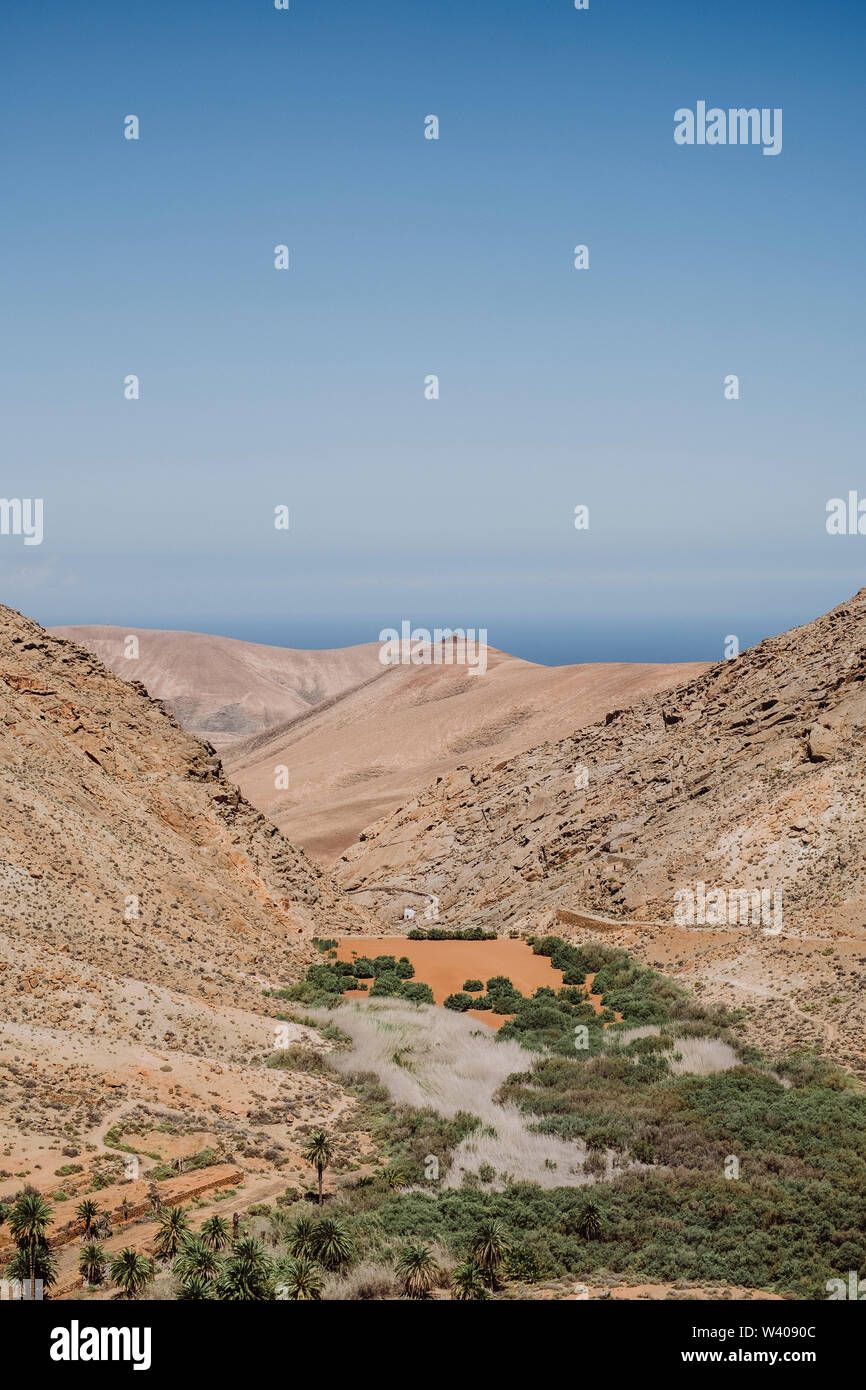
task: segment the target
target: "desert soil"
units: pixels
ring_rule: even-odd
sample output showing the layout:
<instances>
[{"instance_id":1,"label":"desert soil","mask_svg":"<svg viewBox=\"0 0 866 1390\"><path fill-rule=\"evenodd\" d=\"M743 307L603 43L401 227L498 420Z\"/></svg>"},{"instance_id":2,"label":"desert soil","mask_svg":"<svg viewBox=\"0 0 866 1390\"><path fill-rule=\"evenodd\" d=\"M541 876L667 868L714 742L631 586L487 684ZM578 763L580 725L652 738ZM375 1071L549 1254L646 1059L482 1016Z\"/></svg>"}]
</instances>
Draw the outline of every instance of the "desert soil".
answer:
<instances>
[{"instance_id":1,"label":"desert soil","mask_svg":"<svg viewBox=\"0 0 866 1390\"><path fill-rule=\"evenodd\" d=\"M488 979L499 975L506 976L523 993L529 995L542 986L558 989L562 986L562 973L552 966L549 958L534 955L525 942L518 940L498 939L494 941L416 941L401 937L383 937L369 943L351 937L342 939L337 948L338 959L349 962L363 955L390 955L407 957L415 969L415 979L430 986L436 1003L441 1005L448 995L462 991L465 980L480 979L485 986ZM466 1012L497 1031L512 1016L471 1009ZM347 997L367 997L367 991L347 991Z\"/></svg>"}]
</instances>

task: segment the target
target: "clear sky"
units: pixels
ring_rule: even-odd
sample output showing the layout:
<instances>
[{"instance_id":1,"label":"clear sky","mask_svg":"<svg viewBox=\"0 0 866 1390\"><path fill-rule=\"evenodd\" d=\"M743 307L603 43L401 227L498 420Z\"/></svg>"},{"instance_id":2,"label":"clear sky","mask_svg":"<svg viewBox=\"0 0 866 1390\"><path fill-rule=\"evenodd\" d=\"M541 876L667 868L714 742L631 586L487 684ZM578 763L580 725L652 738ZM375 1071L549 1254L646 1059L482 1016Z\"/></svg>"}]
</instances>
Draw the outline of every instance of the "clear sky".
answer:
<instances>
[{"instance_id":1,"label":"clear sky","mask_svg":"<svg viewBox=\"0 0 866 1390\"><path fill-rule=\"evenodd\" d=\"M866 486L862 444L864 227L862 62L866 8L853 0L676 0L592 0L584 13L565 0L295 0L287 13L265 0L49 1L5 6L0 20L3 303L0 497L44 498L43 544L0 535L0 598L45 623L97 622L194 629L309 647L375 640L382 626L486 626L491 643L541 661L720 657L727 633L747 644L835 605L864 584L866 536L827 536L825 502ZM714 105L783 108L783 153L766 158L759 147L677 147L673 139L675 109ZM573 269L575 244L590 246L590 269ZM590 506L590 530L574 530L575 505ZM140 140L122 138L126 115L140 117ZM274 269L275 245L289 245L291 269ZM124 378L139 375L140 400L124 400ZM290 507L290 530L273 528L276 505ZM724 399L724 378L739 375L740 400ZM427 375L440 377L440 399L424 399ZM423 138L429 114L440 118L439 141Z\"/></svg>"}]
</instances>

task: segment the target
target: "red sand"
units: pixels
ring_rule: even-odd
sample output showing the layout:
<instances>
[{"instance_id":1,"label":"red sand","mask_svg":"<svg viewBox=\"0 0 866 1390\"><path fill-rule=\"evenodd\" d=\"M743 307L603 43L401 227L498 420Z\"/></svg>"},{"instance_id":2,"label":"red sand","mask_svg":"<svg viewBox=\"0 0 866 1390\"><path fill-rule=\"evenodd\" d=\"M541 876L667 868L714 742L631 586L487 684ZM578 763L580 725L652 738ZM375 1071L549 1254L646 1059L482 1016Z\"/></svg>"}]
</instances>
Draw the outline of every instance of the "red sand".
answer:
<instances>
[{"instance_id":1,"label":"red sand","mask_svg":"<svg viewBox=\"0 0 866 1390\"><path fill-rule=\"evenodd\" d=\"M553 967L548 957L534 955L530 947L521 940L500 939L485 941L414 941L404 937L360 938L353 936L341 940L337 949L338 960L349 961L364 956L392 955L396 958L407 957L415 968L415 979L430 986L436 1003L440 1005L449 994L462 991L465 980L478 978L485 987L488 979L498 975L507 976L522 994L530 995L543 985L559 990L563 982L562 972ZM495 1029L500 1028L512 1015L497 1015L487 1011L469 1009L468 1014ZM368 991L348 991L346 997L366 997Z\"/></svg>"}]
</instances>

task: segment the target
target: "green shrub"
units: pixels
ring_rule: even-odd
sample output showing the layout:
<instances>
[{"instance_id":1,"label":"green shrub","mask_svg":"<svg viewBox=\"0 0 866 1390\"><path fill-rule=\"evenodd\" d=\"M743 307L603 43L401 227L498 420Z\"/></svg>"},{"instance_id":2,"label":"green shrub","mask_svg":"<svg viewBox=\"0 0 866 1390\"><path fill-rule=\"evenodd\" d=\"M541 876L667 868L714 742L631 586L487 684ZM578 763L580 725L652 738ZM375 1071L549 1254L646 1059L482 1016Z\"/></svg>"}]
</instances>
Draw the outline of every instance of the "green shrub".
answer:
<instances>
[{"instance_id":1,"label":"green shrub","mask_svg":"<svg viewBox=\"0 0 866 1390\"><path fill-rule=\"evenodd\" d=\"M401 997L416 1003L434 1004L435 1000L431 988L423 982L408 981L402 985Z\"/></svg>"},{"instance_id":2,"label":"green shrub","mask_svg":"<svg viewBox=\"0 0 866 1390\"><path fill-rule=\"evenodd\" d=\"M460 940L472 941L493 940L498 939L496 931L485 931L478 927L466 929L449 929L438 927L426 929L417 927L410 930L407 934L407 938L411 940L451 941Z\"/></svg>"},{"instance_id":3,"label":"green shrub","mask_svg":"<svg viewBox=\"0 0 866 1390\"><path fill-rule=\"evenodd\" d=\"M459 1012L464 1012L473 1007L475 1002L470 994L458 992L449 995L444 999L443 1004L445 1008Z\"/></svg>"}]
</instances>

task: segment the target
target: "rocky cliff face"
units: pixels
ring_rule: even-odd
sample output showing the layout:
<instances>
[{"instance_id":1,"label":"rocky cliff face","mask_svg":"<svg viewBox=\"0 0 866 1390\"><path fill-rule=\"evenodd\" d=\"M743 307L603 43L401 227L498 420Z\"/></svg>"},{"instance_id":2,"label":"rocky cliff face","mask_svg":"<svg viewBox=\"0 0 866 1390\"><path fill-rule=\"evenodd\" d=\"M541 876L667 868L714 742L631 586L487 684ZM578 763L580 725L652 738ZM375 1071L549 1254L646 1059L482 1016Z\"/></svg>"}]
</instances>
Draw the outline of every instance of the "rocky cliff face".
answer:
<instances>
[{"instance_id":1,"label":"rocky cliff face","mask_svg":"<svg viewBox=\"0 0 866 1390\"><path fill-rule=\"evenodd\" d=\"M367 829L336 866L336 880L393 926L410 905L420 920L437 908L441 925L555 932L578 939L603 931L634 954L741 1012L749 1038L772 1053L805 1046L823 1049L866 1079L866 836L866 590L819 620L765 642L668 693L653 695L626 709L611 709L602 722L516 757L465 767L441 777L418 797ZM702 921L683 922L682 907L702 895L713 905Z\"/></svg>"},{"instance_id":2,"label":"rocky cliff face","mask_svg":"<svg viewBox=\"0 0 866 1390\"><path fill-rule=\"evenodd\" d=\"M32 991L48 951L138 979L205 994L219 981L223 1001L262 996L259 980L286 979L310 953L309 936L370 927L364 912L345 899L332 881L287 841L226 781L214 751L182 731L171 715L140 688L118 680L93 656L7 608L0 608L0 776L3 804L0 841L0 955L17 967L0 972L0 986L8 1005Z\"/></svg>"},{"instance_id":3,"label":"rocky cliff face","mask_svg":"<svg viewBox=\"0 0 866 1390\"><path fill-rule=\"evenodd\" d=\"M337 877L357 898L392 916L403 888L437 896L442 921L511 927L528 924L543 908L588 909L622 920L673 921L678 891L700 882L732 891L756 888L781 892L785 927L862 931L866 918L864 815L866 760L866 595L866 591L812 624L775 637L670 692L646 698L627 710L612 710L595 726L508 760L463 768L428 787L420 797L368 829L338 864Z\"/></svg>"}]
</instances>

